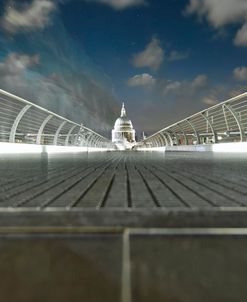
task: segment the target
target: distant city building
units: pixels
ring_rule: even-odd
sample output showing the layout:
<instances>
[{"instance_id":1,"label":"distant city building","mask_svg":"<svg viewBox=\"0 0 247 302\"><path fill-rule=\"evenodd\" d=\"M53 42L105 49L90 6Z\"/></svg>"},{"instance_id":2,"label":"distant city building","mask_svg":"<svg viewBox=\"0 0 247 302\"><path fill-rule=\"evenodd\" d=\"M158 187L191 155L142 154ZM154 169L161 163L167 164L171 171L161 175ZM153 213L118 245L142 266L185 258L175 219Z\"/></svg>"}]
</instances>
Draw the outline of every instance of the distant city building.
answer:
<instances>
[{"instance_id":1,"label":"distant city building","mask_svg":"<svg viewBox=\"0 0 247 302\"><path fill-rule=\"evenodd\" d=\"M115 123L114 128L112 131L112 142L115 143L118 148L119 149L123 150L127 149L131 149L135 144L136 143L135 138L135 131L132 124L131 120L127 117L125 108L123 102L121 112L121 116L117 119Z\"/></svg>"}]
</instances>

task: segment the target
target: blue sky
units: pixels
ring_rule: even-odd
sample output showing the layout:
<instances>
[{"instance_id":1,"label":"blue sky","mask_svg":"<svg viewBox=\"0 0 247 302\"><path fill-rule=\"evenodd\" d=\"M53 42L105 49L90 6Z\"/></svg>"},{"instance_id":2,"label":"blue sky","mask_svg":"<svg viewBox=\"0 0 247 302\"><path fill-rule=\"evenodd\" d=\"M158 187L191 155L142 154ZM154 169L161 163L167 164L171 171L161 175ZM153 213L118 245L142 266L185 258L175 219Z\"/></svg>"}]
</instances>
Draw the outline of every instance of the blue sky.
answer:
<instances>
[{"instance_id":1,"label":"blue sky","mask_svg":"<svg viewBox=\"0 0 247 302\"><path fill-rule=\"evenodd\" d=\"M1 88L29 98L45 107L96 129L102 129L107 133L118 113L122 100L126 103L127 111L137 131L155 131L192 113L247 90L247 0L241 0L56 0L38 0L20 1L1 1L0 68Z\"/></svg>"}]
</instances>

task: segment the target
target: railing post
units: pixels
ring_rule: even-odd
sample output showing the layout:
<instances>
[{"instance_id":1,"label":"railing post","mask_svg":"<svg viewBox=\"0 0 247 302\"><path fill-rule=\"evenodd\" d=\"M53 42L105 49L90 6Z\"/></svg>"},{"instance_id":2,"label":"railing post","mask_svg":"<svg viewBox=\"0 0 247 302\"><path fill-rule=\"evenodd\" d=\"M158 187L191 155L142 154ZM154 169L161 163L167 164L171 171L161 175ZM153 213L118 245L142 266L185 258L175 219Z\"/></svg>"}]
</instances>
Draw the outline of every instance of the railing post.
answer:
<instances>
[{"instance_id":1,"label":"railing post","mask_svg":"<svg viewBox=\"0 0 247 302\"><path fill-rule=\"evenodd\" d=\"M174 136L176 140L178 146L179 140L177 134L177 133L171 130L171 132Z\"/></svg>"},{"instance_id":2,"label":"railing post","mask_svg":"<svg viewBox=\"0 0 247 302\"><path fill-rule=\"evenodd\" d=\"M68 146L69 144L69 139L71 135L71 134L73 131L78 125L73 125L69 131L66 137L65 142L65 146Z\"/></svg>"},{"instance_id":3,"label":"railing post","mask_svg":"<svg viewBox=\"0 0 247 302\"><path fill-rule=\"evenodd\" d=\"M181 131L184 137L185 141L185 145L188 145L188 139L185 132L184 131L180 124L178 123L177 125Z\"/></svg>"},{"instance_id":4,"label":"railing post","mask_svg":"<svg viewBox=\"0 0 247 302\"><path fill-rule=\"evenodd\" d=\"M100 137L98 137L96 142L96 146L97 148L101 148L102 144L102 141Z\"/></svg>"},{"instance_id":5,"label":"railing post","mask_svg":"<svg viewBox=\"0 0 247 302\"><path fill-rule=\"evenodd\" d=\"M93 142L94 143L94 147L97 148L97 145L100 138L98 137L96 137Z\"/></svg>"},{"instance_id":6,"label":"railing post","mask_svg":"<svg viewBox=\"0 0 247 302\"><path fill-rule=\"evenodd\" d=\"M86 143L86 147L91 147L91 143L92 135L90 132L87 132L85 138Z\"/></svg>"},{"instance_id":7,"label":"railing post","mask_svg":"<svg viewBox=\"0 0 247 302\"><path fill-rule=\"evenodd\" d=\"M161 137L165 140L165 145L168 146L168 144L169 146L168 141L165 135L161 132L160 133Z\"/></svg>"},{"instance_id":8,"label":"railing post","mask_svg":"<svg viewBox=\"0 0 247 302\"><path fill-rule=\"evenodd\" d=\"M246 135L242 124L238 116L236 111L228 104L227 104L222 105L226 107L233 116L238 126L240 134L240 140L241 142L246 141Z\"/></svg>"},{"instance_id":9,"label":"railing post","mask_svg":"<svg viewBox=\"0 0 247 302\"><path fill-rule=\"evenodd\" d=\"M46 118L42 123L38 131L37 137L36 140L36 144L41 144L41 137L44 129L46 125L53 116L51 115L47 116Z\"/></svg>"},{"instance_id":10,"label":"railing post","mask_svg":"<svg viewBox=\"0 0 247 302\"><path fill-rule=\"evenodd\" d=\"M158 133L156 136L156 138L158 143L158 147L162 147L162 141Z\"/></svg>"},{"instance_id":11,"label":"railing post","mask_svg":"<svg viewBox=\"0 0 247 302\"><path fill-rule=\"evenodd\" d=\"M218 141L217 133L216 132L214 128L212 123L211 122L208 117L206 117L204 113L201 113L202 116L205 120L211 129L211 130L213 134L214 139L214 143L217 143Z\"/></svg>"},{"instance_id":12,"label":"railing post","mask_svg":"<svg viewBox=\"0 0 247 302\"><path fill-rule=\"evenodd\" d=\"M156 142L152 136L151 140L152 146L155 147L156 147Z\"/></svg>"},{"instance_id":13,"label":"railing post","mask_svg":"<svg viewBox=\"0 0 247 302\"><path fill-rule=\"evenodd\" d=\"M68 121L63 121L57 130L54 137L53 144L53 145L57 145L58 137L60 132L63 127L67 122Z\"/></svg>"},{"instance_id":14,"label":"railing post","mask_svg":"<svg viewBox=\"0 0 247 302\"><path fill-rule=\"evenodd\" d=\"M173 141L171 136L169 132L164 132L168 137L170 142L170 146L173 146Z\"/></svg>"},{"instance_id":15,"label":"railing post","mask_svg":"<svg viewBox=\"0 0 247 302\"><path fill-rule=\"evenodd\" d=\"M22 108L22 109L17 116L12 126L10 133L9 142L14 144L15 140L16 131L21 120L24 115L32 106L33 105L26 105L26 106Z\"/></svg>"},{"instance_id":16,"label":"railing post","mask_svg":"<svg viewBox=\"0 0 247 302\"><path fill-rule=\"evenodd\" d=\"M223 104L222 109L223 113L226 125L227 131L229 131L229 127L227 119L225 110L225 106Z\"/></svg>"},{"instance_id":17,"label":"railing post","mask_svg":"<svg viewBox=\"0 0 247 302\"><path fill-rule=\"evenodd\" d=\"M193 130L194 132L194 134L197 140L197 144L200 144L200 139L199 134L196 130L194 126L189 119L186 119L186 120Z\"/></svg>"},{"instance_id":18,"label":"railing post","mask_svg":"<svg viewBox=\"0 0 247 302\"><path fill-rule=\"evenodd\" d=\"M165 145L165 143L163 137L160 133L157 133L157 135L159 139L159 141L161 145L161 147Z\"/></svg>"}]
</instances>

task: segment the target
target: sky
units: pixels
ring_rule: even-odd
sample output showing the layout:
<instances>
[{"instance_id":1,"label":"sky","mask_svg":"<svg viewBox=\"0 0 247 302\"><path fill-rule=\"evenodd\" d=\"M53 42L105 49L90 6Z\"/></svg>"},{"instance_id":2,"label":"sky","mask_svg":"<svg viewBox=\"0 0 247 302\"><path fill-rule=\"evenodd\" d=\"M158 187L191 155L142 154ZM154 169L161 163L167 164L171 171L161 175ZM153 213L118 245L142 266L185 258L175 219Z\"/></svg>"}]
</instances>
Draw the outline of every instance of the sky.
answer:
<instances>
[{"instance_id":1,"label":"sky","mask_svg":"<svg viewBox=\"0 0 247 302\"><path fill-rule=\"evenodd\" d=\"M1 0L0 12L0 88L15 93L59 114L92 128L108 136L115 120L120 113L121 103L125 102L127 113L138 133L144 132L151 133L194 113L247 90L247 0L26 0Z\"/></svg>"}]
</instances>

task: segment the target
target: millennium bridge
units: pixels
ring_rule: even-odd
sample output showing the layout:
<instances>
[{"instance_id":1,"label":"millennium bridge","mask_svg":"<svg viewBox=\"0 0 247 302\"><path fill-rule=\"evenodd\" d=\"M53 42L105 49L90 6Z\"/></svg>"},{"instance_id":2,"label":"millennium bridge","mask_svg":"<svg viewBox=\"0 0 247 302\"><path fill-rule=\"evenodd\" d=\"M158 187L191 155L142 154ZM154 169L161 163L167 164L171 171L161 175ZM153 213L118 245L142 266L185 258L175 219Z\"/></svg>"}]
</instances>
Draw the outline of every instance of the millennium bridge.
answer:
<instances>
[{"instance_id":1,"label":"millennium bridge","mask_svg":"<svg viewBox=\"0 0 247 302\"><path fill-rule=\"evenodd\" d=\"M246 252L247 246L247 93L234 97L175 123L138 142L132 151L118 151L110 140L90 129L7 92L0 90L0 237L0 270L3 276L0 287L1 301L98 301L130 302L149 301L175 302L212 301L246 301L247 291L245 284L247 264Z\"/></svg>"}]
</instances>

